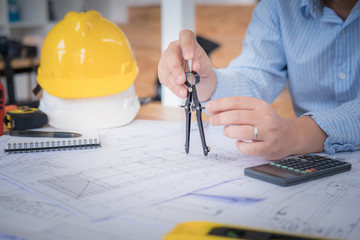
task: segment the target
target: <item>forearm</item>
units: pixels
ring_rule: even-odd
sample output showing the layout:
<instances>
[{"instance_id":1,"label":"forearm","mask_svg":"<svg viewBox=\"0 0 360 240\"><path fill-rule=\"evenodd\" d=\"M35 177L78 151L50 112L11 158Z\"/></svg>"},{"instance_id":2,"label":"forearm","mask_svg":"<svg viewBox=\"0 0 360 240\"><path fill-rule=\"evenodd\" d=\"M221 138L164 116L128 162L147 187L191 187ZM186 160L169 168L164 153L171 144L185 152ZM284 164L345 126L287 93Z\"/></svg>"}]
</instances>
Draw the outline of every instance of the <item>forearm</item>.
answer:
<instances>
[{"instance_id":1,"label":"forearm","mask_svg":"<svg viewBox=\"0 0 360 240\"><path fill-rule=\"evenodd\" d=\"M228 67L224 69L219 69L215 70L217 78L217 83L216 88L210 100L235 96L247 96L261 99L270 104L276 98L283 88L287 80L287 61L283 46L278 18L277 7L271 3L262 0L256 7L253 13L253 17L249 25L244 42L241 55L231 61Z\"/></svg>"},{"instance_id":2,"label":"forearm","mask_svg":"<svg viewBox=\"0 0 360 240\"><path fill-rule=\"evenodd\" d=\"M213 100L227 97L240 96L246 96L261 99L271 104L281 91L285 84L286 79L277 75L264 71L260 69L250 68L245 68L240 66L233 66L236 64L234 62L232 67L224 69L213 69L216 76L215 88L213 92L210 100Z\"/></svg>"}]
</instances>

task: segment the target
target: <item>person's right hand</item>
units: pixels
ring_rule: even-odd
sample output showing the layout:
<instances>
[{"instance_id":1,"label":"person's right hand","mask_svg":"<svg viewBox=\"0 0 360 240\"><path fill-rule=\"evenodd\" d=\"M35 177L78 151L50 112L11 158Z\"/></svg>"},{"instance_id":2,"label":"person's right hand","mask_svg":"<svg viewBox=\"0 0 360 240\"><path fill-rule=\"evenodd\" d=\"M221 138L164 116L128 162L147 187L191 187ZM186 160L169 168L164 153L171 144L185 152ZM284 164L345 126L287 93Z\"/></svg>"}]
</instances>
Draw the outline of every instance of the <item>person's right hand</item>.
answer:
<instances>
[{"instance_id":1,"label":"person's right hand","mask_svg":"<svg viewBox=\"0 0 360 240\"><path fill-rule=\"evenodd\" d=\"M185 72L188 71L188 65L187 60L192 59L193 66L193 70L199 74L200 78L200 83L196 85L199 100L202 102L210 99L216 87L216 75L213 69L212 63L203 48L199 45L193 32L189 30L182 30L179 35L179 40L171 42L168 47L163 53L158 65L158 75L160 82L171 90L176 95L181 98L185 98L187 95L187 90L184 84L186 80Z\"/></svg>"}]
</instances>

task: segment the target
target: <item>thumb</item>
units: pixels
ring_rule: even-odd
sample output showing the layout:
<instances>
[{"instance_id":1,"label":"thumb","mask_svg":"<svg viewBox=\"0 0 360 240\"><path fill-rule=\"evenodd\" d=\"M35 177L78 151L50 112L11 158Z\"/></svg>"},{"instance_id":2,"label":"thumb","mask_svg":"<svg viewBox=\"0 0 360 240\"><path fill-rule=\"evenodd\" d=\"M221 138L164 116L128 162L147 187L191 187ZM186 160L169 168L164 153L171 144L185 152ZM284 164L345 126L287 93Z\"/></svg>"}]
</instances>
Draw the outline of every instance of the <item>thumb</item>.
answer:
<instances>
[{"instance_id":1,"label":"thumb","mask_svg":"<svg viewBox=\"0 0 360 240\"><path fill-rule=\"evenodd\" d=\"M196 38L195 33L187 29L183 30L179 33L180 46L182 53L184 59L187 60L192 59L194 56L194 51L196 44Z\"/></svg>"}]
</instances>

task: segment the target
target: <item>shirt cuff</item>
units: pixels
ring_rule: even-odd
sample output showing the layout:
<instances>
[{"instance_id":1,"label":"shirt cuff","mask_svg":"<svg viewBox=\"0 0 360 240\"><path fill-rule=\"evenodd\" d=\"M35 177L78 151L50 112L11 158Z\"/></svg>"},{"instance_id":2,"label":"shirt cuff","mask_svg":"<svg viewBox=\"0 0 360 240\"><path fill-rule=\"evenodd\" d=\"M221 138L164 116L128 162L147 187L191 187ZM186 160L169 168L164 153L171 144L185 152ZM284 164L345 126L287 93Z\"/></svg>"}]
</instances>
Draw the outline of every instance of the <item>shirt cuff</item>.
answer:
<instances>
[{"instance_id":1,"label":"shirt cuff","mask_svg":"<svg viewBox=\"0 0 360 240\"><path fill-rule=\"evenodd\" d=\"M324 143L324 149L327 154L333 154L337 152L346 151L354 151L360 149L360 145L358 137L360 130L359 124L359 120L354 113L335 108L330 110L314 112L309 112L302 115L303 116L311 116L312 118L317 124L328 136Z\"/></svg>"}]
</instances>

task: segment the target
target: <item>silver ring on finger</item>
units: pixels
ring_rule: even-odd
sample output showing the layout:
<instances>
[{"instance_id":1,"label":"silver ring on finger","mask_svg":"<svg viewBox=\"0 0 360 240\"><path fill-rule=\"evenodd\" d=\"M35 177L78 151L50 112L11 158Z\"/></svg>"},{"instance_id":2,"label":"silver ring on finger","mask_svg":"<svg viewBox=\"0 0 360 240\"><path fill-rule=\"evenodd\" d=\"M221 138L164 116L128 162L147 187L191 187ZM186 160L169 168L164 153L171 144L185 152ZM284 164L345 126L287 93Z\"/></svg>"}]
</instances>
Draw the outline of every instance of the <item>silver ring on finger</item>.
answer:
<instances>
[{"instance_id":1,"label":"silver ring on finger","mask_svg":"<svg viewBox=\"0 0 360 240\"><path fill-rule=\"evenodd\" d=\"M253 139L251 140L256 140L258 136L259 132L257 127L256 126L252 126L253 128Z\"/></svg>"}]
</instances>

